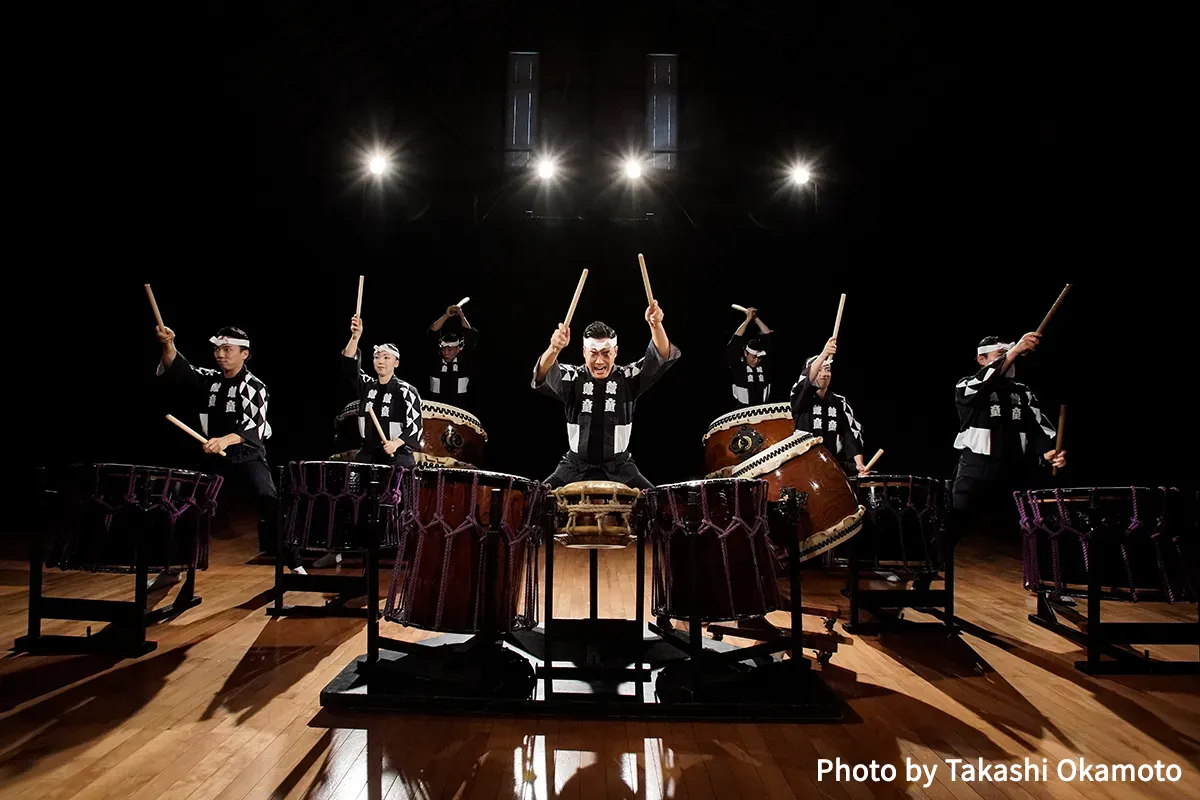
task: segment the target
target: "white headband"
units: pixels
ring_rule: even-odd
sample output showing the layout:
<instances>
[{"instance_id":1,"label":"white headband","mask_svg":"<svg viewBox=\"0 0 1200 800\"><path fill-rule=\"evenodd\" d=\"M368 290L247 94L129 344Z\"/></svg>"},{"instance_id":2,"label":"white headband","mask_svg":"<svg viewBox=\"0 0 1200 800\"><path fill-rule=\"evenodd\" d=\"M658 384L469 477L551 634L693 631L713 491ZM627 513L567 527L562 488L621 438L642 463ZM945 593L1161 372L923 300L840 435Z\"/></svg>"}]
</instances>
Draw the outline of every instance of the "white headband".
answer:
<instances>
[{"instance_id":1,"label":"white headband","mask_svg":"<svg viewBox=\"0 0 1200 800\"><path fill-rule=\"evenodd\" d=\"M756 350L751 348L747 346L745 349L745 353L759 357L765 356L767 351L763 350Z\"/></svg>"},{"instance_id":2,"label":"white headband","mask_svg":"<svg viewBox=\"0 0 1200 800\"><path fill-rule=\"evenodd\" d=\"M374 353L382 352L393 355L395 357L399 360L400 354L397 349L388 344L383 345L378 345L374 346Z\"/></svg>"},{"instance_id":3,"label":"white headband","mask_svg":"<svg viewBox=\"0 0 1200 800\"><path fill-rule=\"evenodd\" d=\"M216 347L227 345L239 346L249 348L250 344L249 339L233 338L226 336L214 336L210 338L210 342Z\"/></svg>"},{"instance_id":4,"label":"white headband","mask_svg":"<svg viewBox=\"0 0 1200 800\"><path fill-rule=\"evenodd\" d=\"M586 349L601 350L611 346L612 348L616 348L618 343L616 335L609 339L601 340L590 338L584 338L584 346ZM601 341L605 341L606 343L603 347L599 346Z\"/></svg>"},{"instance_id":5,"label":"white headband","mask_svg":"<svg viewBox=\"0 0 1200 800\"><path fill-rule=\"evenodd\" d=\"M984 355L1001 350L1011 349L1014 345L1011 343L996 343L996 344L981 346L977 348L977 355Z\"/></svg>"}]
</instances>

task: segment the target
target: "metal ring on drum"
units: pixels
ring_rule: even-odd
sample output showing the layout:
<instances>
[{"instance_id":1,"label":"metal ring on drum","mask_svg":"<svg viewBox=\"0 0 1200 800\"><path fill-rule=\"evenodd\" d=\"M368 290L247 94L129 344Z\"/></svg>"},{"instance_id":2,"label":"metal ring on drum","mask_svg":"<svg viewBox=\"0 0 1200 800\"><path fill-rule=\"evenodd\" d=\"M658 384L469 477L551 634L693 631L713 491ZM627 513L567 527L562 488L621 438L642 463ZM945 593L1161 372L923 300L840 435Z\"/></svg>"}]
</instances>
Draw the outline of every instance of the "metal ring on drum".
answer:
<instances>
[{"instance_id":1,"label":"metal ring on drum","mask_svg":"<svg viewBox=\"0 0 1200 800\"><path fill-rule=\"evenodd\" d=\"M811 532L799 546L799 561L809 560L846 541L861 531L866 510L858 501L842 468L833 456L822 444L822 438L806 431L794 431L790 435L777 443L757 451L755 455L726 470L728 477L736 479L763 478L769 485L769 501L778 503L788 489L806 493L808 498L806 513L811 522Z\"/></svg>"},{"instance_id":2,"label":"metal ring on drum","mask_svg":"<svg viewBox=\"0 0 1200 800\"><path fill-rule=\"evenodd\" d=\"M642 491L618 482L608 481L578 481L551 490L555 503L555 540L567 547L578 549L624 549L637 538L632 517Z\"/></svg>"},{"instance_id":3,"label":"metal ring on drum","mask_svg":"<svg viewBox=\"0 0 1200 800\"><path fill-rule=\"evenodd\" d=\"M474 415L460 408L439 402L422 401L423 432L420 450L428 456L450 459L457 465L476 467L482 466L484 459L484 449L488 436L479 419Z\"/></svg>"},{"instance_id":4,"label":"metal ring on drum","mask_svg":"<svg viewBox=\"0 0 1200 800\"><path fill-rule=\"evenodd\" d=\"M795 432L790 403L774 403L748 407L723 415L712 422L702 438L705 451L705 468L709 476L725 468L732 468L770 447L787 439ZM725 474L717 477L729 477Z\"/></svg>"}]
</instances>

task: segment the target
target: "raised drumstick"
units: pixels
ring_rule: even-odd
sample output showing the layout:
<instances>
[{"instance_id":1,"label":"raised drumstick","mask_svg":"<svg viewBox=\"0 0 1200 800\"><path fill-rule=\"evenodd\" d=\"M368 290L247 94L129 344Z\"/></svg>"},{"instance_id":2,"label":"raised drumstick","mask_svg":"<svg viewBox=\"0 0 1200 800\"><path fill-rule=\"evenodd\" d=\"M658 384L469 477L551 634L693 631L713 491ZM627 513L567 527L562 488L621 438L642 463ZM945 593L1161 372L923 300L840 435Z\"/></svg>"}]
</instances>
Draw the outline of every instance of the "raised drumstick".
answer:
<instances>
[{"instance_id":1,"label":"raised drumstick","mask_svg":"<svg viewBox=\"0 0 1200 800\"><path fill-rule=\"evenodd\" d=\"M389 441L384 432L376 415L375 414L372 406L368 406L368 412L382 441L385 443Z\"/></svg>"},{"instance_id":2,"label":"raised drumstick","mask_svg":"<svg viewBox=\"0 0 1200 800\"><path fill-rule=\"evenodd\" d=\"M870 471L883 454L884 451L881 447L865 466L865 471Z\"/></svg>"},{"instance_id":3,"label":"raised drumstick","mask_svg":"<svg viewBox=\"0 0 1200 800\"><path fill-rule=\"evenodd\" d=\"M652 306L654 302L653 296L648 276L648 272L643 254L639 253L638 256L639 263L643 279L648 305Z\"/></svg>"},{"instance_id":4,"label":"raised drumstick","mask_svg":"<svg viewBox=\"0 0 1200 800\"><path fill-rule=\"evenodd\" d=\"M747 308L737 304L731 304L731 308L736 311L740 313L747 313Z\"/></svg>"},{"instance_id":5,"label":"raised drumstick","mask_svg":"<svg viewBox=\"0 0 1200 800\"><path fill-rule=\"evenodd\" d=\"M1049 321L1062 302L1071 287L1071 284L1066 284L1064 288L1047 314L1037 330L1037 333L1042 334Z\"/></svg>"},{"instance_id":6,"label":"raised drumstick","mask_svg":"<svg viewBox=\"0 0 1200 800\"><path fill-rule=\"evenodd\" d=\"M1065 405L1060 405L1060 411L1057 432L1055 450L1057 452L1061 451L1063 443L1065 420ZM1052 475L1057 475L1059 467L1055 466L1052 470Z\"/></svg>"},{"instance_id":7,"label":"raised drumstick","mask_svg":"<svg viewBox=\"0 0 1200 800\"><path fill-rule=\"evenodd\" d=\"M842 293L840 298L839 305L832 338L837 338L840 327L840 323L842 319L843 311L846 298L846 294Z\"/></svg>"},{"instance_id":8,"label":"raised drumstick","mask_svg":"<svg viewBox=\"0 0 1200 800\"><path fill-rule=\"evenodd\" d=\"M150 284L146 283L144 286L155 317L158 328L165 329L164 323L158 307Z\"/></svg>"},{"instance_id":9,"label":"raised drumstick","mask_svg":"<svg viewBox=\"0 0 1200 800\"><path fill-rule=\"evenodd\" d=\"M166 419L194 438L202 444L207 443L208 439L172 415L167 413ZM218 452L223 456L227 456L226 452L223 449Z\"/></svg>"},{"instance_id":10,"label":"raised drumstick","mask_svg":"<svg viewBox=\"0 0 1200 800\"><path fill-rule=\"evenodd\" d=\"M588 270L584 269L582 273L564 323L569 329L571 321L588 275Z\"/></svg>"},{"instance_id":11,"label":"raised drumstick","mask_svg":"<svg viewBox=\"0 0 1200 800\"><path fill-rule=\"evenodd\" d=\"M361 312L364 284L364 276L360 274L359 278L357 299L356 308L356 316L361 317Z\"/></svg>"},{"instance_id":12,"label":"raised drumstick","mask_svg":"<svg viewBox=\"0 0 1200 800\"><path fill-rule=\"evenodd\" d=\"M462 305L463 306L469 301L470 297L468 296L469 297L465 297L459 301L456 305L461 309Z\"/></svg>"}]
</instances>

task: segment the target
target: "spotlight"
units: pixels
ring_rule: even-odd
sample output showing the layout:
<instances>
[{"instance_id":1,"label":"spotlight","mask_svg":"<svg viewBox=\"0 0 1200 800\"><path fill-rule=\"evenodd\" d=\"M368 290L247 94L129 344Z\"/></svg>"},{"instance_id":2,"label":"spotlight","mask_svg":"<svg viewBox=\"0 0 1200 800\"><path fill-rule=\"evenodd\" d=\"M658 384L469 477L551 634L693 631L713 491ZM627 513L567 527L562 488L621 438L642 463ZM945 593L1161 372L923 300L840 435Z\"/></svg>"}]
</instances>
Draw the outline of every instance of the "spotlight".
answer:
<instances>
[{"instance_id":1,"label":"spotlight","mask_svg":"<svg viewBox=\"0 0 1200 800\"><path fill-rule=\"evenodd\" d=\"M555 165L550 159L544 158L538 162L537 169L538 176L544 180L548 180L552 178L555 172Z\"/></svg>"},{"instance_id":2,"label":"spotlight","mask_svg":"<svg viewBox=\"0 0 1200 800\"><path fill-rule=\"evenodd\" d=\"M388 168L388 161L383 155L375 155L370 158L368 165L369 171L376 176L382 175Z\"/></svg>"},{"instance_id":3,"label":"spotlight","mask_svg":"<svg viewBox=\"0 0 1200 800\"><path fill-rule=\"evenodd\" d=\"M639 161L635 159L628 159L625 164L624 169L626 177L635 180L641 177L642 173L642 167Z\"/></svg>"},{"instance_id":4,"label":"spotlight","mask_svg":"<svg viewBox=\"0 0 1200 800\"><path fill-rule=\"evenodd\" d=\"M791 178L794 183L801 186L807 184L811 179L811 173L809 169L802 165L797 165L791 169Z\"/></svg>"}]
</instances>

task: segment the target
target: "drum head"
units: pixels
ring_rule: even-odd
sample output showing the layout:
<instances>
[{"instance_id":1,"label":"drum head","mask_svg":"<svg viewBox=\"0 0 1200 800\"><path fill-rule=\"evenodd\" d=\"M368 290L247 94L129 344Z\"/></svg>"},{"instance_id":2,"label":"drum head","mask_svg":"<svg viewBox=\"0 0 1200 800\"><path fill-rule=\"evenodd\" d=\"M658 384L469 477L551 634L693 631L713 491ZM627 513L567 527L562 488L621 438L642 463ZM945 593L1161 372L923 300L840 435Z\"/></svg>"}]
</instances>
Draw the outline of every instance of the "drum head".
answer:
<instances>
[{"instance_id":1,"label":"drum head","mask_svg":"<svg viewBox=\"0 0 1200 800\"><path fill-rule=\"evenodd\" d=\"M605 495L631 497L641 496L641 491L622 483L611 481L578 481L552 490L551 493L557 497L563 498L568 497Z\"/></svg>"}]
</instances>

